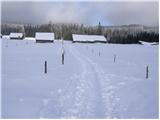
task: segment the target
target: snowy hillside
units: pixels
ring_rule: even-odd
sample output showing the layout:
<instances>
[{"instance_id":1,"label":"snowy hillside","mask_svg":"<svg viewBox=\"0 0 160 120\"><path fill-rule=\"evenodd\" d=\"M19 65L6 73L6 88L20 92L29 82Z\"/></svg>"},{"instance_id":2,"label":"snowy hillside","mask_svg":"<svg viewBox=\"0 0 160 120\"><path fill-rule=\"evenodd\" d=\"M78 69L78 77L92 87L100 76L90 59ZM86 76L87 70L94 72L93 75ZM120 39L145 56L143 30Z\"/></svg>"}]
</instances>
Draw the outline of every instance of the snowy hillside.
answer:
<instances>
[{"instance_id":1,"label":"snowy hillside","mask_svg":"<svg viewBox=\"0 0 160 120\"><path fill-rule=\"evenodd\" d=\"M27 40L22 41L2 39L2 118L158 118L158 50L158 45L153 46L133 45L98 44L82 44L78 43L64 42L65 54L64 61L64 65L61 64L61 58L62 46L61 42L55 41L55 43L35 43L35 41ZM149 78L146 80L146 65L149 69ZM47 74L44 74L44 66L46 60L47 62Z\"/></svg>"}]
</instances>

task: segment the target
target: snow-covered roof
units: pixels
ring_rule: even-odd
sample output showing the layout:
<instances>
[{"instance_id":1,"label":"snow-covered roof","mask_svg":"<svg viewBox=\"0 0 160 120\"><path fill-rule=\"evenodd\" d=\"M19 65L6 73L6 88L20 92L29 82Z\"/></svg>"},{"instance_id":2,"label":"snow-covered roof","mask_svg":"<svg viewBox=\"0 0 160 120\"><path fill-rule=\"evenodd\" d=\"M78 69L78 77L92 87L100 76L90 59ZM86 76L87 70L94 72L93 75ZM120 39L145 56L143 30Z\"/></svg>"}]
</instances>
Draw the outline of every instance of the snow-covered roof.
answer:
<instances>
[{"instance_id":1,"label":"snow-covered roof","mask_svg":"<svg viewBox=\"0 0 160 120\"><path fill-rule=\"evenodd\" d=\"M151 42L139 41L142 45L146 45L149 46L154 45L158 45L158 42Z\"/></svg>"},{"instance_id":2,"label":"snow-covered roof","mask_svg":"<svg viewBox=\"0 0 160 120\"><path fill-rule=\"evenodd\" d=\"M72 34L73 40L74 41L83 41L81 42L90 41L88 42L101 41L106 42L107 41L105 37L101 35L84 35Z\"/></svg>"},{"instance_id":3,"label":"snow-covered roof","mask_svg":"<svg viewBox=\"0 0 160 120\"><path fill-rule=\"evenodd\" d=\"M10 35L10 38L22 38L23 37L23 33L10 33L9 37Z\"/></svg>"},{"instance_id":4,"label":"snow-covered roof","mask_svg":"<svg viewBox=\"0 0 160 120\"><path fill-rule=\"evenodd\" d=\"M11 38L10 37L9 35L3 35L2 38L7 39Z\"/></svg>"},{"instance_id":5,"label":"snow-covered roof","mask_svg":"<svg viewBox=\"0 0 160 120\"><path fill-rule=\"evenodd\" d=\"M36 32L36 37L35 35L36 40L54 40L54 33L50 32Z\"/></svg>"},{"instance_id":6,"label":"snow-covered roof","mask_svg":"<svg viewBox=\"0 0 160 120\"><path fill-rule=\"evenodd\" d=\"M25 37L24 40L33 40L34 42L35 38L33 37Z\"/></svg>"}]
</instances>

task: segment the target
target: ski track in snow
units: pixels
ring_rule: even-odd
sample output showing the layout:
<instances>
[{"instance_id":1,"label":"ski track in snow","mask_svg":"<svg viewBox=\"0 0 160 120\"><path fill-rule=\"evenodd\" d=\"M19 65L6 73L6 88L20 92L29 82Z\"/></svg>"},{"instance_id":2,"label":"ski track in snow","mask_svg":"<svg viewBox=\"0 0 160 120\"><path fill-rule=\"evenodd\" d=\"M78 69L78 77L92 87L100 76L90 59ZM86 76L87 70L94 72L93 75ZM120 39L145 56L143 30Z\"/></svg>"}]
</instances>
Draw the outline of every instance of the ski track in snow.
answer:
<instances>
[{"instance_id":1,"label":"ski track in snow","mask_svg":"<svg viewBox=\"0 0 160 120\"><path fill-rule=\"evenodd\" d=\"M72 55L80 62L82 69L82 73L78 74L74 74L68 81L69 81L67 86L63 90L59 89L55 95L51 90L51 96L48 98L43 100L43 105L41 109L40 110L40 118L117 118L118 116L116 109L118 105L119 98L116 98L115 94L116 87L110 85L110 81L104 72L101 67L100 67L94 62L86 56L81 54L74 46L68 45L67 48Z\"/></svg>"}]
</instances>

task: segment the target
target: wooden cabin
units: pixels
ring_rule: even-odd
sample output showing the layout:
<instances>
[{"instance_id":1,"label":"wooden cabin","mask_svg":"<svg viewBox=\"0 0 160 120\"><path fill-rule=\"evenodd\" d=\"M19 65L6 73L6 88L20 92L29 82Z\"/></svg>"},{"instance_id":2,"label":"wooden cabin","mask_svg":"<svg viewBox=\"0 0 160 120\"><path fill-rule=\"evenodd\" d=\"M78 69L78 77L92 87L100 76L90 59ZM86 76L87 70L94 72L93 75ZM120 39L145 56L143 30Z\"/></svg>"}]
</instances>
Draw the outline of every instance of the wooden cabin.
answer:
<instances>
[{"instance_id":1,"label":"wooden cabin","mask_svg":"<svg viewBox=\"0 0 160 120\"><path fill-rule=\"evenodd\" d=\"M101 35L84 35L72 34L73 42L87 43L93 43L97 42L106 43L107 41L105 37Z\"/></svg>"},{"instance_id":2,"label":"wooden cabin","mask_svg":"<svg viewBox=\"0 0 160 120\"><path fill-rule=\"evenodd\" d=\"M23 40L24 36L24 34L22 33L10 33L9 38L10 36L10 39Z\"/></svg>"},{"instance_id":3,"label":"wooden cabin","mask_svg":"<svg viewBox=\"0 0 160 120\"><path fill-rule=\"evenodd\" d=\"M54 41L54 33L50 32L36 32L35 39L36 39L36 43L49 43L47 42L53 43Z\"/></svg>"}]
</instances>

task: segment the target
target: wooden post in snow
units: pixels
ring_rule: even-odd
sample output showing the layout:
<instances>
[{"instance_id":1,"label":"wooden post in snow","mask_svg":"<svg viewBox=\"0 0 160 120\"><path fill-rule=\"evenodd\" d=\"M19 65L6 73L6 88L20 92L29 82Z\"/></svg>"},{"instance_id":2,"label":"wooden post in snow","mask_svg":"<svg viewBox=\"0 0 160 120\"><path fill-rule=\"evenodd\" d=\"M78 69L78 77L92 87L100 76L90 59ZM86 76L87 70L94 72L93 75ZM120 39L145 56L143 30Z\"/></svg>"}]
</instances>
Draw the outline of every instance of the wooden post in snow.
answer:
<instances>
[{"instance_id":1,"label":"wooden post in snow","mask_svg":"<svg viewBox=\"0 0 160 120\"><path fill-rule=\"evenodd\" d=\"M64 53L62 53L62 65L64 65Z\"/></svg>"},{"instance_id":2,"label":"wooden post in snow","mask_svg":"<svg viewBox=\"0 0 160 120\"><path fill-rule=\"evenodd\" d=\"M86 46L87 51L88 50L88 46Z\"/></svg>"},{"instance_id":3,"label":"wooden post in snow","mask_svg":"<svg viewBox=\"0 0 160 120\"><path fill-rule=\"evenodd\" d=\"M64 64L64 55L65 53L63 45L64 45L63 37L61 37L62 43L62 57L61 60L63 66Z\"/></svg>"},{"instance_id":4,"label":"wooden post in snow","mask_svg":"<svg viewBox=\"0 0 160 120\"><path fill-rule=\"evenodd\" d=\"M92 53L94 53L94 49L92 47Z\"/></svg>"},{"instance_id":5,"label":"wooden post in snow","mask_svg":"<svg viewBox=\"0 0 160 120\"><path fill-rule=\"evenodd\" d=\"M149 70L148 64L146 67L146 79L148 79L149 75L148 76Z\"/></svg>"},{"instance_id":6,"label":"wooden post in snow","mask_svg":"<svg viewBox=\"0 0 160 120\"><path fill-rule=\"evenodd\" d=\"M63 47L62 48L62 65L64 65L64 56L65 58L64 54L65 56L65 51Z\"/></svg>"},{"instance_id":7,"label":"wooden post in snow","mask_svg":"<svg viewBox=\"0 0 160 120\"><path fill-rule=\"evenodd\" d=\"M114 64L116 60L116 55L114 55Z\"/></svg>"},{"instance_id":8,"label":"wooden post in snow","mask_svg":"<svg viewBox=\"0 0 160 120\"><path fill-rule=\"evenodd\" d=\"M101 54L99 50L99 52L99 57Z\"/></svg>"},{"instance_id":9,"label":"wooden post in snow","mask_svg":"<svg viewBox=\"0 0 160 120\"><path fill-rule=\"evenodd\" d=\"M5 46L7 49L8 47L8 39Z\"/></svg>"},{"instance_id":10,"label":"wooden post in snow","mask_svg":"<svg viewBox=\"0 0 160 120\"><path fill-rule=\"evenodd\" d=\"M45 69L44 73L47 74L47 61L45 61Z\"/></svg>"}]
</instances>

